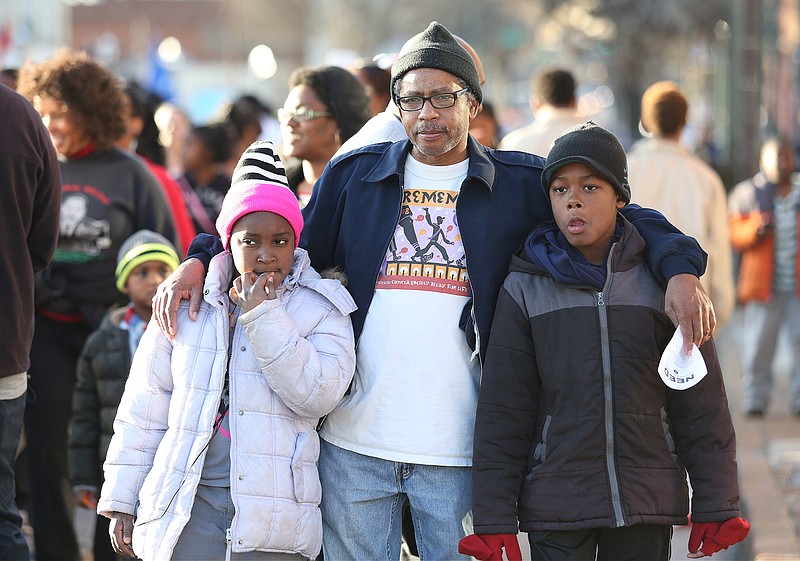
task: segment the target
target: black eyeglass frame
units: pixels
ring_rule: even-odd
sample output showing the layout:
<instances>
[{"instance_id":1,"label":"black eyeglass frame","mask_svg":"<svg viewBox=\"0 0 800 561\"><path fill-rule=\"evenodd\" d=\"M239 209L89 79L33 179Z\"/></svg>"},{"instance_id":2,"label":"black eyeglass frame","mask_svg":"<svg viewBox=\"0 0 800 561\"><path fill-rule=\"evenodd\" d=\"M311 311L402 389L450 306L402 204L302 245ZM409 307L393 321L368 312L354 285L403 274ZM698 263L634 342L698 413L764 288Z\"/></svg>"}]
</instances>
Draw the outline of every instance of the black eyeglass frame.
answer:
<instances>
[{"instance_id":1,"label":"black eyeglass frame","mask_svg":"<svg viewBox=\"0 0 800 561\"><path fill-rule=\"evenodd\" d=\"M446 109L454 106L458 98L470 91L469 86L455 92L438 93L431 96L418 96L420 95L411 96L395 97L395 103L402 111L411 112L421 111L427 100L434 109ZM416 100L421 99L419 107L412 109L405 108L402 104L410 100ZM446 99L445 104L434 102L434 98Z\"/></svg>"}]
</instances>

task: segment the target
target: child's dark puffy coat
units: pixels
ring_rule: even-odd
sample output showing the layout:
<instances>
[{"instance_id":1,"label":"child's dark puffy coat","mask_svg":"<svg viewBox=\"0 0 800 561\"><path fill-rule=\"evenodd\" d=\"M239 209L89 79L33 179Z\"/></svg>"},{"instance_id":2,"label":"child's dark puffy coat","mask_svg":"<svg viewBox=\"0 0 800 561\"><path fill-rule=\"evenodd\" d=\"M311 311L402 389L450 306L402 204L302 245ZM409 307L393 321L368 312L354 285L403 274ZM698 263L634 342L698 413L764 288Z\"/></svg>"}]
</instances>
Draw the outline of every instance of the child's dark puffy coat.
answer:
<instances>
[{"instance_id":1,"label":"child's dark puffy coat","mask_svg":"<svg viewBox=\"0 0 800 561\"><path fill-rule=\"evenodd\" d=\"M70 479L72 485L88 485L97 487L98 491L102 482L102 467L113 432L113 423L127 380L132 358L130 353L129 332L120 328L120 323L128 308L123 306L109 310L98 329L89 336L78 362L76 384L73 396L73 415L70 426L69 441L69 457Z\"/></svg>"},{"instance_id":2,"label":"child's dark puffy coat","mask_svg":"<svg viewBox=\"0 0 800 561\"><path fill-rule=\"evenodd\" d=\"M697 522L725 520L739 516L739 497L735 453L735 438L722 378L712 340L701 347L709 374L693 388L681 391L668 389L658 375L659 359L675 329L664 311L664 294L640 256L645 244L634 227L626 222L623 237L612 249L611 271L602 292L581 284L557 283L524 253L515 259L500 295L484 369L477 416L473 473L473 523L477 534L516 533L518 521L521 531L608 528L638 524L686 524L689 507L685 469L689 472L693 488L692 517Z\"/></svg>"}]
</instances>

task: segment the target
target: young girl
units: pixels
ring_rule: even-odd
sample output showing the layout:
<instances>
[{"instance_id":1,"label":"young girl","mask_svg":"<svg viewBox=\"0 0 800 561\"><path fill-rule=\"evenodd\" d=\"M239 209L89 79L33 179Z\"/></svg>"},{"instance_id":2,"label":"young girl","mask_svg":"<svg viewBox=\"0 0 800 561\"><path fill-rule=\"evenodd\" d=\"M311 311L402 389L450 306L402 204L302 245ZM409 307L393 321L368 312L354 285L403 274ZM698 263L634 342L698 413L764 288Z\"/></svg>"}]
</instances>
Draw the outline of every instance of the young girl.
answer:
<instances>
[{"instance_id":1,"label":"young girl","mask_svg":"<svg viewBox=\"0 0 800 561\"><path fill-rule=\"evenodd\" d=\"M171 341L158 329L147 330L138 349L114 425L115 431L104 466L105 477L97 512L111 518L110 535L117 552L146 559L266 559L315 558L321 546L320 486L316 463L320 446L315 429L318 419L331 411L345 393L354 373L354 338L349 315L356 307L340 281L322 278L311 266L306 252L296 246L304 223L295 197L287 186L283 167L269 142L256 142L247 149L238 163L231 188L226 196L216 225L226 250L212 259L197 320L191 322L185 302L178 312L179 334Z\"/></svg>"}]
</instances>

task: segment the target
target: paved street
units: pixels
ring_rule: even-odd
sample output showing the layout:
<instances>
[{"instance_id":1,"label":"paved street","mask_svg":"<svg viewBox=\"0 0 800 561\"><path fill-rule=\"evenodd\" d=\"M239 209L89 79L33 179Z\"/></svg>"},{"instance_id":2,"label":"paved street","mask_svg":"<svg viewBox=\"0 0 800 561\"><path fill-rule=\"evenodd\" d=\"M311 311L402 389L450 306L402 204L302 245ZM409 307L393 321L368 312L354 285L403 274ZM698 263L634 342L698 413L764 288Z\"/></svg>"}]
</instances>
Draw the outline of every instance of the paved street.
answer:
<instances>
[{"instance_id":1,"label":"paved street","mask_svg":"<svg viewBox=\"0 0 800 561\"><path fill-rule=\"evenodd\" d=\"M720 359L725 370L726 383L737 433L737 451L744 515L751 521L751 534L738 551L738 559L754 559L759 561L800 560L800 546L798 539L800 528L800 419L789 413L788 392L788 375L790 363L786 348L786 341L782 340L776 354L773 401L765 417L761 419L746 418L741 411L741 366L738 353L742 338L741 332L743 320L739 311L719 334Z\"/></svg>"}]
</instances>

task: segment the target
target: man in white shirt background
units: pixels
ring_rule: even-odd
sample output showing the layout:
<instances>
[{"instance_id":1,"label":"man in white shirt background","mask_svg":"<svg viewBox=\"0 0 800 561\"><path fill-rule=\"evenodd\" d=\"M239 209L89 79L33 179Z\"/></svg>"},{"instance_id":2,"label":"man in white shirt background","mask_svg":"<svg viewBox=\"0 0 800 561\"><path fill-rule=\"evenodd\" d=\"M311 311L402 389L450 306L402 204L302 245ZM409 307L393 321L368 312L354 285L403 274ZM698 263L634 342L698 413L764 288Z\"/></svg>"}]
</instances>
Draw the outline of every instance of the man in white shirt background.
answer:
<instances>
[{"instance_id":1,"label":"man in white shirt background","mask_svg":"<svg viewBox=\"0 0 800 561\"><path fill-rule=\"evenodd\" d=\"M675 83L663 80L650 86L643 95L641 104L642 126L653 136L637 141L631 148L628 155L629 175L633 203L661 211L672 224L688 235L695 238L708 255L707 269L701 281L714 306L718 325L722 326L733 312L735 301L731 247L727 232L727 196L722 180L716 172L679 141L686 125L689 106L685 95Z\"/></svg>"},{"instance_id":2,"label":"man in white shirt background","mask_svg":"<svg viewBox=\"0 0 800 561\"><path fill-rule=\"evenodd\" d=\"M512 131L501 140L498 148L505 150L518 150L546 157L555 139L567 129L584 121L585 117L577 111L576 80L570 72L561 68L549 68L537 73L532 82L532 95L530 99L530 105L535 120L530 124Z\"/></svg>"}]
</instances>

